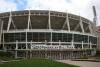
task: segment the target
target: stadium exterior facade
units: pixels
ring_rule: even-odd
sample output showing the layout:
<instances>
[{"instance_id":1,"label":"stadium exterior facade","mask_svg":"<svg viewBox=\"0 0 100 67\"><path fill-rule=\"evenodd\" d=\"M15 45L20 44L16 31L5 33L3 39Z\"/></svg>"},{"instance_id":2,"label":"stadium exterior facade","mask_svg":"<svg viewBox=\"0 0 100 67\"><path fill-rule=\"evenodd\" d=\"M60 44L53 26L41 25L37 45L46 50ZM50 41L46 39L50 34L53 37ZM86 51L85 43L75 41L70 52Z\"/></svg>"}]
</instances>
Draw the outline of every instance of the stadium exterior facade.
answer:
<instances>
[{"instance_id":1,"label":"stadium exterior facade","mask_svg":"<svg viewBox=\"0 0 100 67\"><path fill-rule=\"evenodd\" d=\"M97 38L95 34L95 24L83 17L67 13L62 12L38 10L27 10L23 11L17 11L2 13L0 15L0 41L2 42L0 42L2 46L5 51L10 52L13 54L13 57L18 58L27 58L38 57L56 59L69 59L80 58L86 56L91 56L95 55L95 50L97 43Z\"/></svg>"}]
</instances>

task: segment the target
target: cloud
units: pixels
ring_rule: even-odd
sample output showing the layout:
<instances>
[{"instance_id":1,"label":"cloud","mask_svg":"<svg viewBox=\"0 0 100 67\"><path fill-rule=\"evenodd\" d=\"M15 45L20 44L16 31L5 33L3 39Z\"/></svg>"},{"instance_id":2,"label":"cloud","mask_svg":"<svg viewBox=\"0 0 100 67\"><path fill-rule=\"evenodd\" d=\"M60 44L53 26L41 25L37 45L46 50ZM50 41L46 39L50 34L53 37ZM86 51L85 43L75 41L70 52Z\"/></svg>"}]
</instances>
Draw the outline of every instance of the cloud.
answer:
<instances>
[{"instance_id":1,"label":"cloud","mask_svg":"<svg viewBox=\"0 0 100 67\"><path fill-rule=\"evenodd\" d=\"M27 4L27 0L8 0L8 1L13 3L16 4L17 10L24 10L25 9Z\"/></svg>"},{"instance_id":2,"label":"cloud","mask_svg":"<svg viewBox=\"0 0 100 67\"><path fill-rule=\"evenodd\" d=\"M87 9L88 9L92 11L93 10L89 7L91 6L88 6L88 3L92 0L27 0L27 4L26 9L30 9L28 8L35 10L40 9L38 10L42 9L49 10L59 11L66 12L66 11L70 13L76 14L77 15L81 15L85 17L87 17L88 13L87 11L86 13ZM84 13L84 11L85 11L85 12ZM90 12L89 11L89 13L90 13Z\"/></svg>"},{"instance_id":3,"label":"cloud","mask_svg":"<svg viewBox=\"0 0 100 67\"><path fill-rule=\"evenodd\" d=\"M5 12L10 11L13 10L11 11L17 10L17 7L15 3L10 2L7 0L0 0L0 12Z\"/></svg>"},{"instance_id":4,"label":"cloud","mask_svg":"<svg viewBox=\"0 0 100 67\"><path fill-rule=\"evenodd\" d=\"M70 0L27 0L27 5L26 9L30 9L28 8L33 9L42 9L49 10L62 11L66 11L68 7L69 9L70 5Z\"/></svg>"},{"instance_id":5,"label":"cloud","mask_svg":"<svg viewBox=\"0 0 100 67\"><path fill-rule=\"evenodd\" d=\"M100 0L0 0L0 12L5 12L9 11L13 10L11 11L18 10L25 10L29 9L36 10L48 10L57 11L66 12L82 16L91 20L92 21L93 20L93 16L92 5L95 5L97 10L97 16L98 14L97 18L98 16L98 20L100 16L100 6L99 8L100 4ZM97 24L99 24L100 26L100 23ZM99 22L99 19L98 21Z\"/></svg>"},{"instance_id":6,"label":"cloud","mask_svg":"<svg viewBox=\"0 0 100 67\"><path fill-rule=\"evenodd\" d=\"M66 12L78 15L82 16L92 21L93 19L92 4L93 0L27 0L27 4L26 9L41 10L50 10L57 11Z\"/></svg>"}]
</instances>

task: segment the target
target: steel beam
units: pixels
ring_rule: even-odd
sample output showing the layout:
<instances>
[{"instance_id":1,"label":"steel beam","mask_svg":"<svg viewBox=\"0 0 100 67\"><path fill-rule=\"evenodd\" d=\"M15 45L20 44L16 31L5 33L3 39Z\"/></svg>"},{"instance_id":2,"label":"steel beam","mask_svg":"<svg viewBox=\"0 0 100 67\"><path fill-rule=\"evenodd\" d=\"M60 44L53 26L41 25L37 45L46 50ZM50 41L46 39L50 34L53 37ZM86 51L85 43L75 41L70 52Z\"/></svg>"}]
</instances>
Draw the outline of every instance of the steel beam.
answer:
<instances>
[{"instance_id":1,"label":"steel beam","mask_svg":"<svg viewBox=\"0 0 100 67\"><path fill-rule=\"evenodd\" d=\"M80 18L80 25L83 33L86 33L84 32L83 23L81 17Z\"/></svg>"},{"instance_id":2,"label":"steel beam","mask_svg":"<svg viewBox=\"0 0 100 67\"><path fill-rule=\"evenodd\" d=\"M51 18L50 11L49 9L48 16L48 22L49 26L48 24L50 30L51 28Z\"/></svg>"},{"instance_id":3,"label":"steel beam","mask_svg":"<svg viewBox=\"0 0 100 67\"><path fill-rule=\"evenodd\" d=\"M68 31L70 32L70 27L69 20L68 13L66 13L66 19L63 25L62 29L64 29L66 24L67 24Z\"/></svg>"},{"instance_id":4,"label":"steel beam","mask_svg":"<svg viewBox=\"0 0 100 67\"><path fill-rule=\"evenodd\" d=\"M1 19L1 23L0 21L1 24L0 29L0 45L1 43L2 36L3 32L2 34L3 30L3 21Z\"/></svg>"},{"instance_id":5,"label":"steel beam","mask_svg":"<svg viewBox=\"0 0 100 67\"><path fill-rule=\"evenodd\" d=\"M7 29L7 31L9 31L12 20L12 13L10 12L8 24Z\"/></svg>"},{"instance_id":6,"label":"steel beam","mask_svg":"<svg viewBox=\"0 0 100 67\"><path fill-rule=\"evenodd\" d=\"M31 18L30 20L31 13L29 9L28 19L28 23L27 28L29 31L29 28L31 24L30 25L31 21ZM32 27L32 26L31 25L31 27Z\"/></svg>"},{"instance_id":7,"label":"steel beam","mask_svg":"<svg viewBox=\"0 0 100 67\"><path fill-rule=\"evenodd\" d=\"M89 21L89 29L91 34L93 34L93 30L91 25Z\"/></svg>"}]
</instances>

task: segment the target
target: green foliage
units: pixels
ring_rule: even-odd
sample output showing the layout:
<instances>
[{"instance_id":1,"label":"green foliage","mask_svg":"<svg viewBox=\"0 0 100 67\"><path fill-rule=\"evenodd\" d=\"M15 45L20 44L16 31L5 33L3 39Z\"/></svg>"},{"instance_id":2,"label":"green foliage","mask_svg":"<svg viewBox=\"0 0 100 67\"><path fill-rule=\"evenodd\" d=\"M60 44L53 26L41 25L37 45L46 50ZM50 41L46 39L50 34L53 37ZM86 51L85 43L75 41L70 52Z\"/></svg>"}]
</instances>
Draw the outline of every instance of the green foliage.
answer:
<instances>
[{"instance_id":1,"label":"green foliage","mask_svg":"<svg viewBox=\"0 0 100 67\"><path fill-rule=\"evenodd\" d=\"M71 65L58 62L52 60L44 59L31 59L27 60L15 61L3 64L0 64L0 67L79 67L77 66Z\"/></svg>"}]
</instances>

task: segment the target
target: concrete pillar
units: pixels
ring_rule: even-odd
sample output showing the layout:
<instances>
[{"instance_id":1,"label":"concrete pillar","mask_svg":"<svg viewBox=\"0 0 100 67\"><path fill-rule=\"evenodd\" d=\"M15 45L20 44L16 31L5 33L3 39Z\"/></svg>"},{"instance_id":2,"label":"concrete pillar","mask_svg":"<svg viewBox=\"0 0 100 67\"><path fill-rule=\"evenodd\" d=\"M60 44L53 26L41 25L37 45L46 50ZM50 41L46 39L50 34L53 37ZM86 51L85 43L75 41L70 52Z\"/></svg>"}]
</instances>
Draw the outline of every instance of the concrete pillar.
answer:
<instances>
[{"instance_id":1,"label":"concrete pillar","mask_svg":"<svg viewBox=\"0 0 100 67\"><path fill-rule=\"evenodd\" d=\"M90 49L92 49L92 45L90 41Z\"/></svg>"},{"instance_id":2,"label":"concrete pillar","mask_svg":"<svg viewBox=\"0 0 100 67\"><path fill-rule=\"evenodd\" d=\"M45 40L45 49L44 47L45 51L45 58L47 58L47 46L48 48L47 44L47 40Z\"/></svg>"},{"instance_id":3,"label":"concrete pillar","mask_svg":"<svg viewBox=\"0 0 100 67\"><path fill-rule=\"evenodd\" d=\"M30 45L30 51L32 48L32 39Z\"/></svg>"},{"instance_id":4,"label":"concrete pillar","mask_svg":"<svg viewBox=\"0 0 100 67\"><path fill-rule=\"evenodd\" d=\"M51 47L52 45L52 30L51 33L51 37L50 39L51 43Z\"/></svg>"},{"instance_id":5,"label":"concrete pillar","mask_svg":"<svg viewBox=\"0 0 100 67\"><path fill-rule=\"evenodd\" d=\"M30 60L32 57L32 51L30 49Z\"/></svg>"},{"instance_id":6,"label":"concrete pillar","mask_svg":"<svg viewBox=\"0 0 100 67\"><path fill-rule=\"evenodd\" d=\"M82 40L82 49L84 49L84 45Z\"/></svg>"},{"instance_id":7,"label":"concrete pillar","mask_svg":"<svg viewBox=\"0 0 100 67\"><path fill-rule=\"evenodd\" d=\"M71 43L73 50L75 47L74 48L74 43L73 39Z\"/></svg>"},{"instance_id":8,"label":"concrete pillar","mask_svg":"<svg viewBox=\"0 0 100 67\"><path fill-rule=\"evenodd\" d=\"M16 51L18 48L18 40L16 40Z\"/></svg>"},{"instance_id":9,"label":"concrete pillar","mask_svg":"<svg viewBox=\"0 0 100 67\"><path fill-rule=\"evenodd\" d=\"M15 51L15 58L17 59L18 58L17 53L17 51Z\"/></svg>"},{"instance_id":10,"label":"concrete pillar","mask_svg":"<svg viewBox=\"0 0 100 67\"><path fill-rule=\"evenodd\" d=\"M61 50L59 55L60 57L60 61L62 58Z\"/></svg>"},{"instance_id":11,"label":"concrete pillar","mask_svg":"<svg viewBox=\"0 0 100 67\"><path fill-rule=\"evenodd\" d=\"M27 44L27 30L26 33L26 51L28 49Z\"/></svg>"},{"instance_id":12,"label":"concrete pillar","mask_svg":"<svg viewBox=\"0 0 100 67\"><path fill-rule=\"evenodd\" d=\"M26 52L26 57L25 57L27 60L28 56L28 51L24 51Z\"/></svg>"},{"instance_id":13,"label":"concrete pillar","mask_svg":"<svg viewBox=\"0 0 100 67\"><path fill-rule=\"evenodd\" d=\"M31 39L30 46L30 53L29 51L30 55L30 60L32 57L32 41Z\"/></svg>"},{"instance_id":14,"label":"concrete pillar","mask_svg":"<svg viewBox=\"0 0 100 67\"><path fill-rule=\"evenodd\" d=\"M16 40L16 46L15 50L16 48L15 54L15 58L18 58L17 54L18 44L18 40Z\"/></svg>"},{"instance_id":15,"label":"concrete pillar","mask_svg":"<svg viewBox=\"0 0 100 67\"><path fill-rule=\"evenodd\" d=\"M48 21L49 29L51 29L51 16L50 11L49 9L48 16Z\"/></svg>"},{"instance_id":16,"label":"concrete pillar","mask_svg":"<svg viewBox=\"0 0 100 67\"><path fill-rule=\"evenodd\" d=\"M59 39L59 49L61 49L61 41Z\"/></svg>"},{"instance_id":17,"label":"concrete pillar","mask_svg":"<svg viewBox=\"0 0 100 67\"><path fill-rule=\"evenodd\" d=\"M0 20L1 24L0 22L0 44L1 46L1 42L3 30L3 22L4 21Z\"/></svg>"},{"instance_id":18,"label":"concrete pillar","mask_svg":"<svg viewBox=\"0 0 100 67\"><path fill-rule=\"evenodd\" d=\"M6 51L6 49L4 45L4 32L3 34L3 50Z\"/></svg>"}]
</instances>

